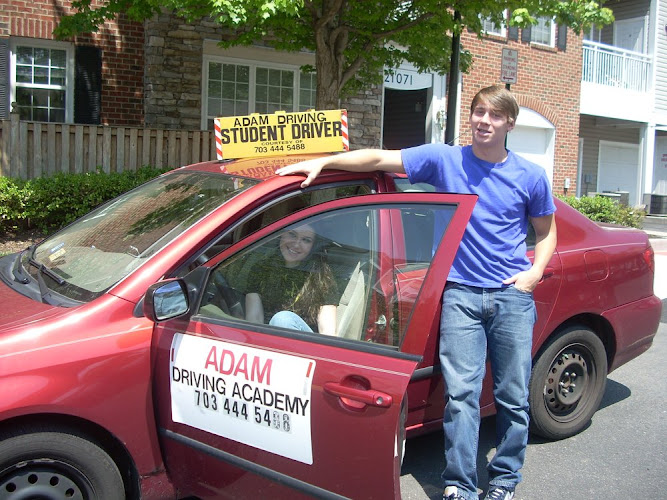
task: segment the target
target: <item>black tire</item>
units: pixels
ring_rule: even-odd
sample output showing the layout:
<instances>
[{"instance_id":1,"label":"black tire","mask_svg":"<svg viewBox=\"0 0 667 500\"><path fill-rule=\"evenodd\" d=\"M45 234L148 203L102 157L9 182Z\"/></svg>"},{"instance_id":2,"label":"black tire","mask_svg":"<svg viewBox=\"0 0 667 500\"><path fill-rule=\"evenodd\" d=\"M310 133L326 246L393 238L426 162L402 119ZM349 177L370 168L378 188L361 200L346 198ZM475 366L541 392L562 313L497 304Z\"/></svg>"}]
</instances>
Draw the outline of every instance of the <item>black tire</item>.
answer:
<instances>
[{"instance_id":1,"label":"black tire","mask_svg":"<svg viewBox=\"0 0 667 500\"><path fill-rule=\"evenodd\" d=\"M534 362L529 389L529 400L531 416L530 427L532 432L545 438L557 440L575 435L587 425L600 404L606 386L607 358L604 346L599 337L591 330L583 327L570 327L557 334L541 351Z\"/></svg>"},{"instance_id":2,"label":"black tire","mask_svg":"<svg viewBox=\"0 0 667 500\"><path fill-rule=\"evenodd\" d=\"M126 498L123 481L117 466L108 454L98 446L90 441L69 431L46 430L33 428L23 432L0 435L0 498L7 500L19 499L44 500L117 500Z\"/></svg>"}]
</instances>

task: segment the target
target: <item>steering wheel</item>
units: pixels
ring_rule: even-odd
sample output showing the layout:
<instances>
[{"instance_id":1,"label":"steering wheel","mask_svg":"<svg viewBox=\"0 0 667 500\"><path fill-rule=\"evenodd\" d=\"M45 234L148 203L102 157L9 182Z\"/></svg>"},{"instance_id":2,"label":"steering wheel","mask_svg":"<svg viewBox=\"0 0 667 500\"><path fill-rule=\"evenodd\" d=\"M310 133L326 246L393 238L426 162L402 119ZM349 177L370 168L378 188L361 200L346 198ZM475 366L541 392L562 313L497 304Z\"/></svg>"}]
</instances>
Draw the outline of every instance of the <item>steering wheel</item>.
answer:
<instances>
[{"instance_id":1,"label":"steering wheel","mask_svg":"<svg viewBox=\"0 0 667 500\"><path fill-rule=\"evenodd\" d=\"M221 272L216 272L214 271L212 275L212 282L219 293L222 300L227 306L231 315L238 318L243 319L245 318L245 314L244 309L241 303L242 294L232 288L228 283L226 279Z\"/></svg>"}]
</instances>

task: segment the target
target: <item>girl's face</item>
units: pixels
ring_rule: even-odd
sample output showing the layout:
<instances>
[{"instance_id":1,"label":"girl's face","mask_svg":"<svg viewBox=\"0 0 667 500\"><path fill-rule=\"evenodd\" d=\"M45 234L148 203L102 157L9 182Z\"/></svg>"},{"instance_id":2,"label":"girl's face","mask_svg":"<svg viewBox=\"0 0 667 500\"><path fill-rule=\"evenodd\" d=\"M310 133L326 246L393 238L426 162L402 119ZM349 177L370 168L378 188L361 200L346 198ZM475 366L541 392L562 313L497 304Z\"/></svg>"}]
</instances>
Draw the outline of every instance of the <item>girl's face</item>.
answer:
<instances>
[{"instance_id":1,"label":"girl's face","mask_svg":"<svg viewBox=\"0 0 667 500\"><path fill-rule=\"evenodd\" d=\"M280 238L279 247L287 267L294 267L309 256L315 241L315 233L311 226L304 225L297 228L290 229L282 234Z\"/></svg>"}]
</instances>

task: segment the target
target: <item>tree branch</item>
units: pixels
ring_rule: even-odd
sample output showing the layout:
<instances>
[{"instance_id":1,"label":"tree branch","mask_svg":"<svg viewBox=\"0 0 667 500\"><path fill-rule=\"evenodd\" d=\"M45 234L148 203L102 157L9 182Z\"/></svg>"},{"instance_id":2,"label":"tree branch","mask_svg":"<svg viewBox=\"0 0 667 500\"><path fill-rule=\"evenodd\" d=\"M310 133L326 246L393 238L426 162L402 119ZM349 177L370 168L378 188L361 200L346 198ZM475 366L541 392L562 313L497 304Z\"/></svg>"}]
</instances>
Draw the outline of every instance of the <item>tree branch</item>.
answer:
<instances>
[{"instance_id":1,"label":"tree branch","mask_svg":"<svg viewBox=\"0 0 667 500\"><path fill-rule=\"evenodd\" d=\"M342 72L340 88L343 88L348 81L352 78L361 67L365 59L361 57L357 57L354 61L351 62L346 70ZM363 53L369 53L376 41L369 41L364 47Z\"/></svg>"},{"instance_id":2,"label":"tree branch","mask_svg":"<svg viewBox=\"0 0 667 500\"><path fill-rule=\"evenodd\" d=\"M378 39L386 38L411 28L422 23L422 22L435 16L435 13L427 13L420 16L414 20L408 23L389 30L383 31L373 34L373 38L377 40Z\"/></svg>"}]
</instances>

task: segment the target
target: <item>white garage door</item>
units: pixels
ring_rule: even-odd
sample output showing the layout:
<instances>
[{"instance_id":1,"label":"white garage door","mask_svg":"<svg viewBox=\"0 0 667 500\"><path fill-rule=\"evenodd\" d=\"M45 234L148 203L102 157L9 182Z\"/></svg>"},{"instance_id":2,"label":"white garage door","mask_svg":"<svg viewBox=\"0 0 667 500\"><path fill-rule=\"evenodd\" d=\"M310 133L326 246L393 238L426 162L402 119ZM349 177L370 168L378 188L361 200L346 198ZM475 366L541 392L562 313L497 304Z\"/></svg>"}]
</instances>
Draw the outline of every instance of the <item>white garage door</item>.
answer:
<instances>
[{"instance_id":1,"label":"white garage door","mask_svg":"<svg viewBox=\"0 0 667 500\"><path fill-rule=\"evenodd\" d=\"M514 152L524 158L541 166L545 169L550 182L553 183L554 148L555 130L553 126L548 120L538 113L527 108L522 107L518 116L517 122L515 127L508 136L507 147Z\"/></svg>"},{"instance_id":2,"label":"white garage door","mask_svg":"<svg viewBox=\"0 0 667 500\"><path fill-rule=\"evenodd\" d=\"M612 191L629 191L629 196L630 204L633 205L640 202L638 191L639 153L639 146L635 144L620 143L605 141L600 141L599 149L598 172L598 183L597 192Z\"/></svg>"}]
</instances>

